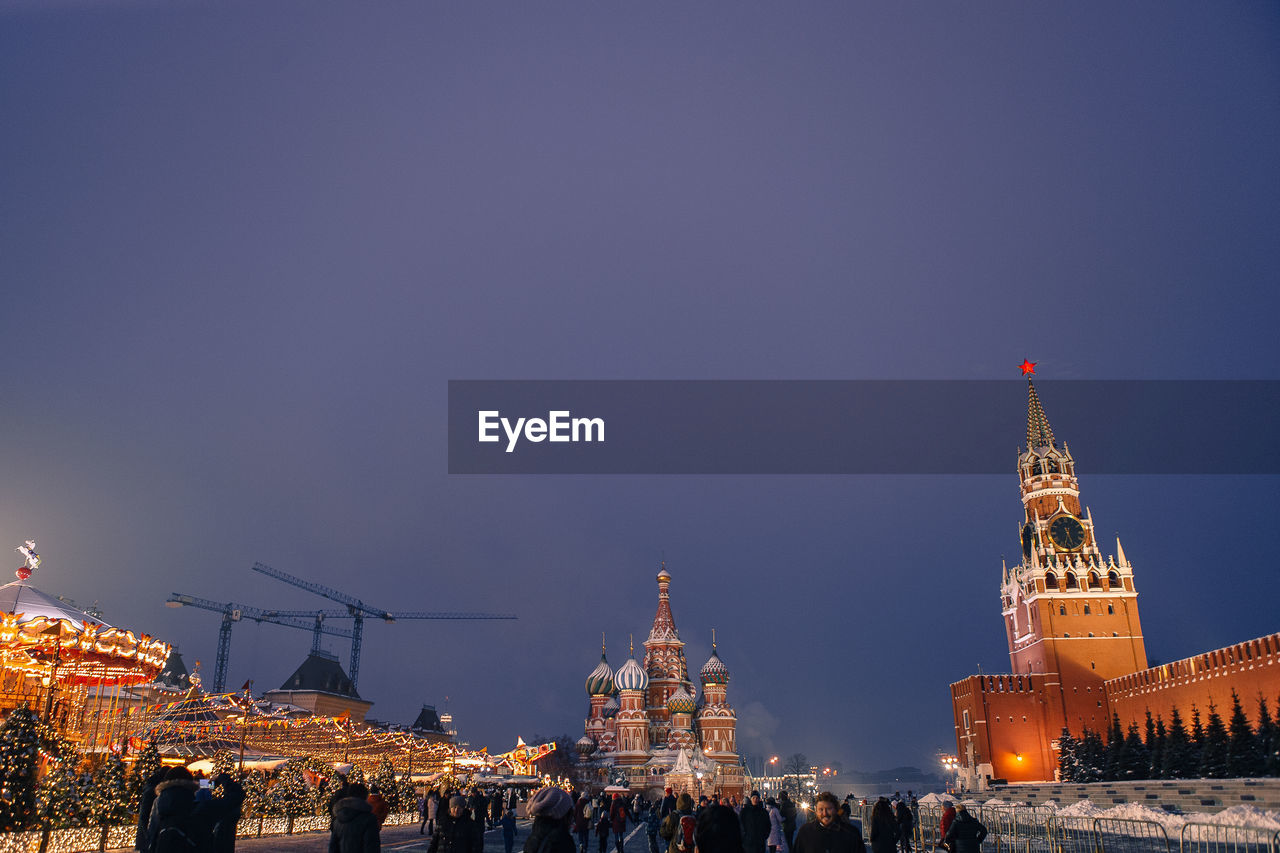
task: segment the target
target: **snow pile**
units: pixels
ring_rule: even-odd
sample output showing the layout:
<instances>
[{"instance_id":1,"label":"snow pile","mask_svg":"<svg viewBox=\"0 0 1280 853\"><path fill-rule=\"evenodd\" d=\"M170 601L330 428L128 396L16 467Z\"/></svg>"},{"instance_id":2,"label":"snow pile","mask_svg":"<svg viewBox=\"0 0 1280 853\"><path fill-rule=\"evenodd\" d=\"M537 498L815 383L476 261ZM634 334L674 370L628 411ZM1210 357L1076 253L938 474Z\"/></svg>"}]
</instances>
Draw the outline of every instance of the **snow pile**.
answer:
<instances>
[{"instance_id":1,"label":"snow pile","mask_svg":"<svg viewBox=\"0 0 1280 853\"><path fill-rule=\"evenodd\" d=\"M1099 816L1103 810L1096 806L1088 799L1082 799L1069 806L1058 810L1056 814L1060 817L1088 817L1093 818Z\"/></svg>"},{"instance_id":2,"label":"snow pile","mask_svg":"<svg viewBox=\"0 0 1280 853\"><path fill-rule=\"evenodd\" d=\"M1223 826L1264 829L1270 831L1280 831L1280 813L1264 811L1254 806L1242 804L1230 807L1216 814L1191 816L1196 823L1207 823Z\"/></svg>"},{"instance_id":3,"label":"snow pile","mask_svg":"<svg viewBox=\"0 0 1280 853\"><path fill-rule=\"evenodd\" d=\"M1007 806L1018 805L999 798L992 798L982 805L989 806Z\"/></svg>"},{"instance_id":4,"label":"snow pile","mask_svg":"<svg viewBox=\"0 0 1280 853\"><path fill-rule=\"evenodd\" d=\"M935 793L928 793L918 799L918 803L922 805L939 805L945 800L951 799L950 797Z\"/></svg>"},{"instance_id":5,"label":"snow pile","mask_svg":"<svg viewBox=\"0 0 1280 853\"><path fill-rule=\"evenodd\" d=\"M1186 817L1172 814L1161 809L1156 809L1141 803L1124 803L1100 812L1095 816L1105 819L1143 821L1161 824L1167 831L1177 833L1186 821Z\"/></svg>"}]
</instances>

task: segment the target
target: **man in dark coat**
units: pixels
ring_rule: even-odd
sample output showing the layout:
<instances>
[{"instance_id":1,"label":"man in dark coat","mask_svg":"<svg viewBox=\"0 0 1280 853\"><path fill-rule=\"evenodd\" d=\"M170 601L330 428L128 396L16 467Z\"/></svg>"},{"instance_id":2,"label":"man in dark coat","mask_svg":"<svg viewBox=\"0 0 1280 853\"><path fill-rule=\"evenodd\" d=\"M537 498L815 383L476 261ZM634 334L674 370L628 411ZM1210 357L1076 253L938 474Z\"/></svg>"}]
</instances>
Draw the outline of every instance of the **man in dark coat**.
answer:
<instances>
[{"instance_id":1,"label":"man in dark coat","mask_svg":"<svg viewBox=\"0 0 1280 853\"><path fill-rule=\"evenodd\" d=\"M449 813L450 819L447 824L442 824L433 836L429 848L429 853L483 853L483 825L473 820L467 812L467 802L460 796L454 796L449 801Z\"/></svg>"},{"instance_id":2,"label":"man in dark coat","mask_svg":"<svg viewBox=\"0 0 1280 853\"><path fill-rule=\"evenodd\" d=\"M677 805L677 799L673 793L672 787L666 787L664 791L664 796L661 802L660 817L665 819L670 813L676 811Z\"/></svg>"},{"instance_id":3,"label":"man in dark coat","mask_svg":"<svg viewBox=\"0 0 1280 853\"><path fill-rule=\"evenodd\" d=\"M956 807L956 816L950 825L944 840L950 850L954 853L980 853L981 845L987 834L986 827L969 813L966 806L962 803Z\"/></svg>"},{"instance_id":4,"label":"man in dark coat","mask_svg":"<svg viewBox=\"0 0 1280 853\"><path fill-rule=\"evenodd\" d=\"M243 804L246 796L243 787L227 773L221 773L213 779L213 789L221 795L212 800L215 806L213 837L215 853L234 853L237 826L241 816Z\"/></svg>"},{"instance_id":5,"label":"man in dark coat","mask_svg":"<svg viewBox=\"0 0 1280 853\"><path fill-rule=\"evenodd\" d=\"M144 781L141 795L135 844L135 848L140 851L147 851L150 845L149 830L149 824L151 813L156 797L156 787L165 780L166 768L162 767L153 773Z\"/></svg>"},{"instance_id":6,"label":"man in dark coat","mask_svg":"<svg viewBox=\"0 0 1280 853\"><path fill-rule=\"evenodd\" d=\"M487 813L488 804L487 799L480 790L477 788L472 791L467 803L472 819L475 821L481 832L484 831Z\"/></svg>"},{"instance_id":7,"label":"man in dark coat","mask_svg":"<svg viewBox=\"0 0 1280 853\"><path fill-rule=\"evenodd\" d=\"M914 822L912 813L906 801L901 800L897 803L895 816L898 824L899 840L903 853L912 853L911 840Z\"/></svg>"},{"instance_id":8,"label":"man in dark coat","mask_svg":"<svg viewBox=\"0 0 1280 853\"><path fill-rule=\"evenodd\" d=\"M490 795L489 802L489 823L490 827L495 827L502 818L503 806L503 796L501 790L496 790Z\"/></svg>"},{"instance_id":9,"label":"man in dark coat","mask_svg":"<svg viewBox=\"0 0 1280 853\"><path fill-rule=\"evenodd\" d=\"M838 819L839 803L835 795L824 791L815 799L814 810L815 819L801 826L796 835L792 853L865 853L866 847L860 830L852 824Z\"/></svg>"},{"instance_id":10,"label":"man in dark coat","mask_svg":"<svg viewBox=\"0 0 1280 853\"><path fill-rule=\"evenodd\" d=\"M380 823L368 801L368 789L362 784L356 783L345 787L346 795L334 805L328 853L380 853Z\"/></svg>"},{"instance_id":11,"label":"man in dark coat","mask_svg":"<svg viewBox=\"0 0 1280 853\"><path fill-rule=\"evenodd\" d=\"M797 821L797 809L795 803L791 800L787 791L783 790L779 795L778 806L779 812L783 822L783 829L789 849L793 847Z\"/></svg>"},{"instance_id":12,"label":"man in dark coat","mask_svg":"<svg viewBox=\"0 0 1280 853\"><path fill-rule=\"evenodd\" d=\"M210 810L196 804L196 794L200 787L190 772L184 766L172 767L166 772L165 780L156 786L156 797L151 812L148 832L150 853L211 853L213 821Z\"/></svg>"},{"instance_id":13,"label":"man in dark coat","mask_svg":"<svg viewBox=\"0 0 1280 853\"><path fill-rule=\"evenodd\" d=\"M770 820L768 814L764 808L758 791L752 791L748 802L743 805L739 816L743 849L745 853L765 853L766 844L770 830Z\"/></svg>"}]
</instances>

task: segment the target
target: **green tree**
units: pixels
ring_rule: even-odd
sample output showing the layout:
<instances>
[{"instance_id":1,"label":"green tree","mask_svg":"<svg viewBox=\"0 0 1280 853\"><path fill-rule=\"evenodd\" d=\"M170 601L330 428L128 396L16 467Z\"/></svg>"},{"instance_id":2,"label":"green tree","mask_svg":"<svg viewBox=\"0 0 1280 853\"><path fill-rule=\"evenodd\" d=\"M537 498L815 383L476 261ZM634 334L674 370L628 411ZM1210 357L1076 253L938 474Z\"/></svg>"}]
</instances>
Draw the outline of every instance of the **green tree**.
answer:
<instances>
[{"instance_id":1,"label":"green tree","mask_svg":"<svg viewBox=\"0 0 1280 853\"><path fill-rule=\"evenodd\" d=\"M304 774L302 763L298 761L292 761L279 769L277 779L266 791L264 801L264 810L267 815L278 816L299 816L314 813L314 800Z\"/></svg>"},{"instance_id":2,"label":"green tree","mask_svg":"<svg viewBox=\"0 0 1280 853\"><path fill-rule=\"evenodd\" d=\"M1187 731L1179 711L1175 705L1171 712L1171 720L1164 752L1161 777L1168 779L1188 778L1193 775L1198 764L1198 757L1195 752L1193 743Z\"/></svg>"},{"instance_id":3,"label":"green tree","mask_svg":"<svg viewBox=\"0 0 1280 853\"><path fill-rule=\"evenodd\" d=\"M21 830L33 826L36 820L37 760L39 745L35 716L26 704L11 712L0 727L0 832Z\"/></svg>"},{"instance_id":4,"label":"green tree","mask_svg":"<svg viewBox=\"0 0 1280 853\"><path fill-rule=\"evenodd\" d=\"M1152 740L1148 745L1148 751L1150 759L1148 778L1153 779L1163 778L1164 756L1166 748L1168 735L1164 720L1157 714Z\"/></svg>"},{"instance_id":5,"label":"green tree","mask_svg":"<svg viewBox=\"0 0 1280 853\"><path fill-rule=\"evenodd\" d=\"M1121 758L1121 778L1128 780L1140 780L1146 778L1150 764L1150 755L1140 735L1138 726L1136 722L1131 722L1126 733Z\"/></svg>"},{"instance_id":6,"label":"green tree","mask_svg":"<svg viewBox=\"0 0 1280 853\"><path fill-rule=\"evenodd\" d=\"M1114 781L1124 778L1124 757L1125 733L1120 723L1118 713L1113 712L1110 726L1108 730L1105 756L1102 768L1102 781Z\"/></svg>"},{"instance_id":7,"label":"green tree","mask_svg":"<svg viewBox=\"0 0 1280 853\"><path fill-rule=\"evenodd\" d=\"M1226 778L1229 772L1228 757L1230 742L1229 734L1214 704L1210 701L1208 718L1204 731L1203 747L1200 762L1200 775L1209 778Z\"/></svg>"},{"instance_id":8,"label":"green tree","mask_svg":"<svg viewBox=\"0 0 1280 853\"><path fill-rule=\"evenodd\" d=\"M43 777L37 790L37 808L40 826L51 829L60 829L83 825L86 811L81 795L80 779L72 768L61 765L54 765Z\"/></svg>"},{"instance_id":9,"label":"green tree","mask_svg":"<svg viewBox=\"0 0 1280 853\"><path fill-rule=\"evenodd\" d=\"M1280 775L1280 731L1272 717L1265 698L1259 693L1259 705L1257 735L1260 751L1263 761L1263 774L1269 776Z\"/></svg>"},{"instance_id":10,"label":"green tree","mask_svg":"<svg viewBox=\"0 0 1280 853\"><path fill-rule=\"evenodd\" d=\"M131 815L130 797L131 793L123 762L117 755L111 754L94 772L92 784L86 793L87 820L93 825L110 826L128 823Z\"/></svg>"},{"instance_id":11,"label":"green tree","mask_svg":"<svg viewBox=\"0 0 1280 853\"><path fill-rule=\"evenodd\" d=\"M1079 758L1077 754L1077 741L1071 736L1069 728L1064 726L1059 738L1059 780L1063 782L1077 782L1079 773Z\"/></svg>"},{"instance_id":12,"label":"green tree","mask_svg":"<svg viewBox=\"0 0 1280 853\"><path fill-rule=\"evenodd\" d=\"M1232 693L1232 708L1229 725L1229 740L1227 762L1227 773L1231 778L1263 776L1265 768L1264 756L1259 745L1259 739L1250 725L1237 694L1233 688Z\"/></svg>"},{"instance_id":13,"label":"green tree","mask_svg":"<svg viewBox=\"0 0 1280 853\"><path fill-rule=\"evenodd\" d=\"M1077 747L1079 774L1077 781L1084 782L1094 782L1102 779L1106 758L1106 747L1100 734L1085 727Z\"/></svg>"},{"instance_id":14,"label":"green tree","mask_svg":"<svg viewBox=\"0 0 1280 853\"><path fill-rule=\"evenodd\" d=\"M161 759L156 742L153 740L148 742L136 759L129 777L130 803L131 810L136 813L140 806L142 794L148 780L161 769L162 765Z\"/></svg>"},{"instance_id":15,"label":"green tree","mask_svg":"<svg viewBox=\"0 0 1280 853\"><path fill-rule=\"evenodd\" d=\"M380 760L378 767L370 780L370 787L371 793L375 786L379 794L383 797L391 811L395 812L399 811L399 795L393 763L384 755Z\"/></svg>"}]
</instances>

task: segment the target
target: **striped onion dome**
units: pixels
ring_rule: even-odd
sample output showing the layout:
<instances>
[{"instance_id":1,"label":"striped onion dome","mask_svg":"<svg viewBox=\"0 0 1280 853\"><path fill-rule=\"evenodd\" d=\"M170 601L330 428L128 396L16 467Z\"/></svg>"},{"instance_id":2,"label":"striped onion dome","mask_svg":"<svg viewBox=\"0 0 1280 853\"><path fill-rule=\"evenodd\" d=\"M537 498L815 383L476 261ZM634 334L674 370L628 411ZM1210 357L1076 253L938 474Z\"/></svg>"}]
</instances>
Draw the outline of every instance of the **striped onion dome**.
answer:
<instances>
[{"instance_id":1,"label":"striped onion dome","mask_svg":"<svg viewBox=\"0 0 1280 853\"><path fill-rule=\"evenodd\" d=\"M589 736L584 736L577 741L575 747L576 751L581 755L586 756L594 753L597 749L597 743Z\"/></svg>"},{"instance_id":2,"label":"striped onion dome","mask_svg":"<svg viewBox=\"0 0 1280 853\"><path fill-rule=\"evenodd\" d=\"M614 694L614 675L606 660L604 653L602 653L600 661L588 677L586 681L586 689L589 696L610 695Z\"/></svg>"},{"instance_id":3,"label":"striped onion dome","mask_svg":"<svg viewBox=\"0 0 1280 853\"><path fill-rule=\"evenodd\" d=\"M615 678L615 685L620 690L645 690L650 682L644 670L637 662L633 656L617 671Z\"/></svg>"},{"instance_id":4,"label":"striped onion dome","mask_svg":"<svg viewBox=\"0 0 1280 853\"><path fill-rule=\"evenodd\" d=\"M616 696L610 696L602 708L602 713L605 718L612 718L616 716L620 710L620 705Z\"/></svg>"},{"instance_id":5,"label":"striped onion dome","mask_svg":"<svg viewBox=\"0 0 1280 853\"><path fill-rule=\"evenodd\" d=\"M704 684L727 684L729 680L729 671L713 647L712 654L700 671L701 679Z\"/></svg>"},{"instance_id":6,"label":"striped onion dome","mask_svg":"<svg viewBox=\"0 0 1280 853\"><path fill-rule=\"evenodd\" d=\"M675 713L692 714L696 711L697 707L694 699L682 684L676 690L667 701L666 706L671 713Z\"/></svg>"}]
</instances>

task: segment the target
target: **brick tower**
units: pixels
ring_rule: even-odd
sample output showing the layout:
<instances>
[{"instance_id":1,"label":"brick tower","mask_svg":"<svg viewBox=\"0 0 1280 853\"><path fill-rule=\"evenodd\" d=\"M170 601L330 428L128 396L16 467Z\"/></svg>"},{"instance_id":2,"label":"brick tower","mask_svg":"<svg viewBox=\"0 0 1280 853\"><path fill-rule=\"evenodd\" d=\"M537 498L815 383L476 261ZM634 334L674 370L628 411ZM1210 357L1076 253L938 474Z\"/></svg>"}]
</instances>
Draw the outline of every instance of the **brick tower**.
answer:
<instances>
[{"instance_id":1,"label":"brick tower","mask_svg":"<svg viewBox=\"0 0 1280 853\"><path fill-rule=\"evenodd\" d=\"M1103 681L1148 667L1138 612L1132 569L1119 543L1115 557L1105 557L1099 549L1093 520L1087 507L1082 507L1074 460L1065 442L1060 449L1032 381L1028 378L1027 447L1017 458L1024 515L1019 531L1023 560L1019 566L1003 572L1001 598L1013 674L1056 674L1058 683L1074 688L1063 692L1063 715L1073 730L1096 713L1100 696L1089 695L1087 702L1081 693L1100 693Z\"/></svg>"}]
</instances>

